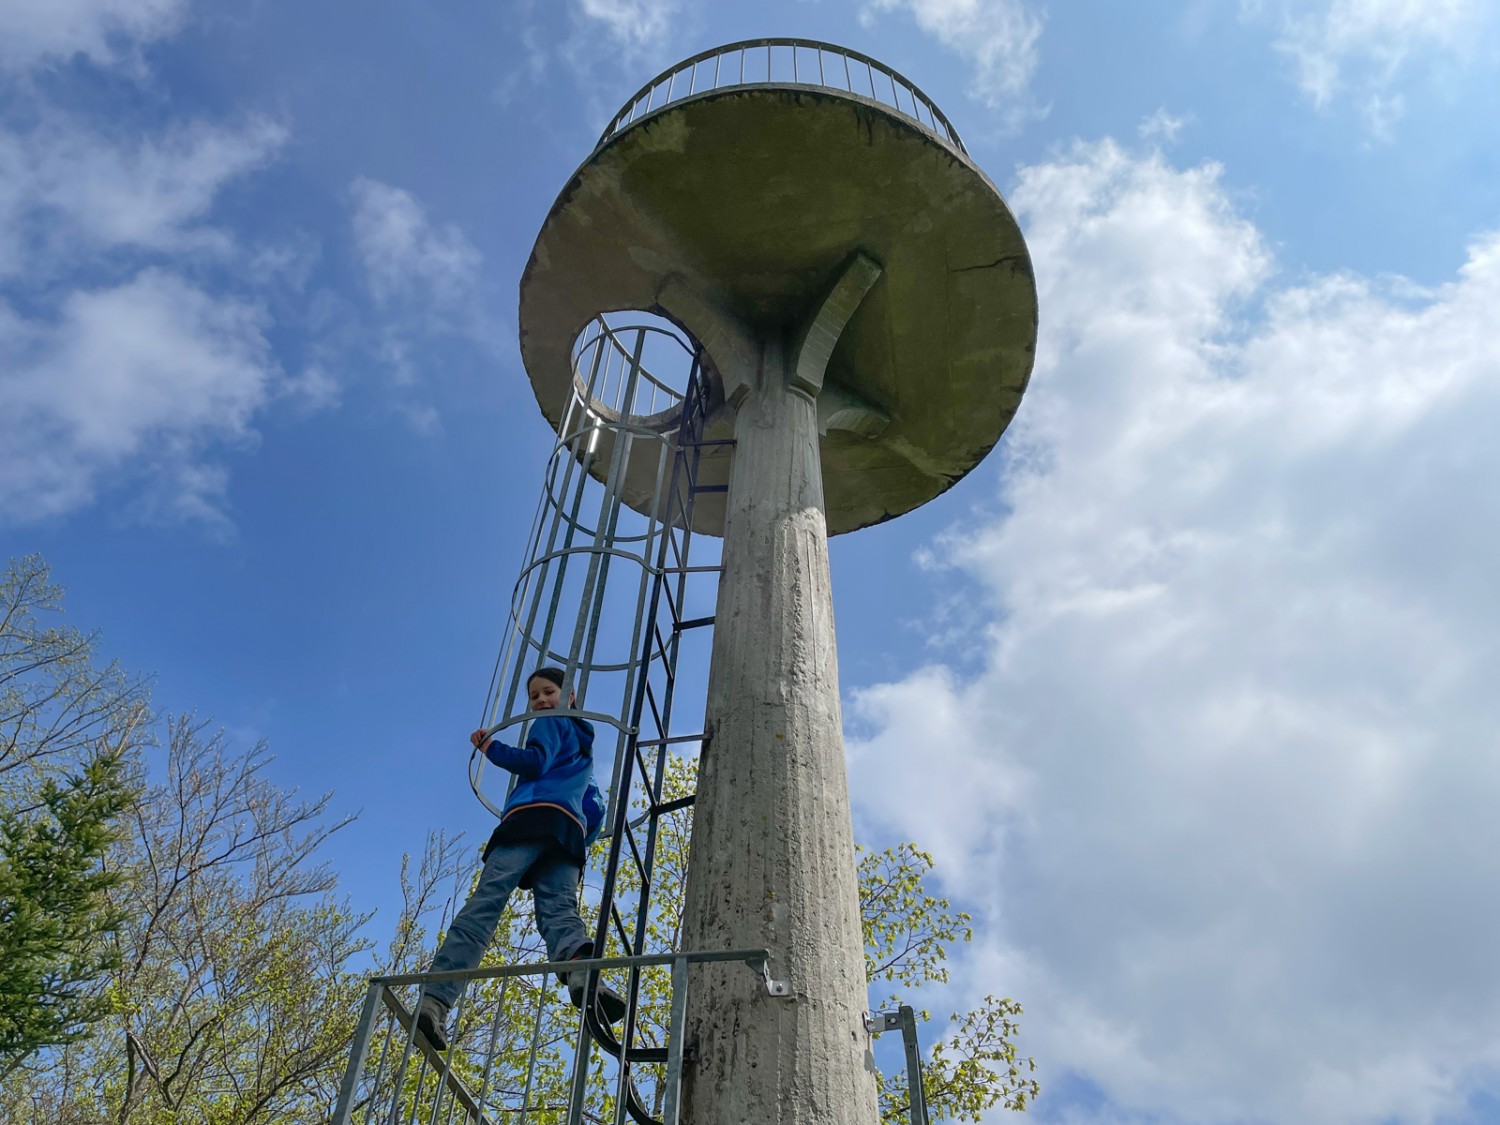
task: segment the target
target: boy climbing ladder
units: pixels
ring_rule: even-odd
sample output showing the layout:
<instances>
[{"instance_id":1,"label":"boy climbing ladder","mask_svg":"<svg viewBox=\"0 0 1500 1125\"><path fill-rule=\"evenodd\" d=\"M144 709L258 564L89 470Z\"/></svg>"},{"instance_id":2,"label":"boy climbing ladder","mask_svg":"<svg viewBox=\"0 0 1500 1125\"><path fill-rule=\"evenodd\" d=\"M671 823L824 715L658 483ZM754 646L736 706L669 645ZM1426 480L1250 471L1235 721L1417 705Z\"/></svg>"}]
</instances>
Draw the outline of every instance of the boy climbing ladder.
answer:
<instances>
[{"instance_id":1,"label":"boy climbing ladder","mask_svg":"<svg viewBox=\"0 0 1500 1125\"><path fill-rule=\"evenodd\" d=\"M481 728L471 734L471 742L495 765L516 775L517 780L503 808L502 818L485 848L483 869L475 889L451 923L429 971L469 970L478 966L514 889L533 891L537 926L553 962L593 957L594 950L579 912L578 895L587 849L601 830L605 805L592 773L593 727L581 718L542 715L532 720L524 747L503 744ZM444 981L427 987L418 1009L416 1028L439 1050L447 1049L446 1026L450 1010L464 989L463 981ZM565 673L554 666L535 669L526 684L530 712L555 711L560 700ZM619 1021L626 1005L620 996L600 983L597 990L599 1013L609 1024ZM561 974L574 1005L582 1007L588 972L580 969Z\"/></svg>"}]
</instances>

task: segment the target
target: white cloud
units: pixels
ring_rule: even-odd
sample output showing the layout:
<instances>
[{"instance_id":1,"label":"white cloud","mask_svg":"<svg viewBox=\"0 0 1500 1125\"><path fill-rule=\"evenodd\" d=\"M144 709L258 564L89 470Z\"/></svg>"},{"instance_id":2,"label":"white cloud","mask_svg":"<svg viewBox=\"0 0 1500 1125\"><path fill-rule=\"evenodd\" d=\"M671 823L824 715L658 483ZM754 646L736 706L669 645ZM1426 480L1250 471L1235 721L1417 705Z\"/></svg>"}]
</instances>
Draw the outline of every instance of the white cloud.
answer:
<instances>
[{"instance_id":1,"label":"white cloud","mask_svg":"<svg viewBox=\"0 0 1500 1125\"><path fill-rule=\"evenodd\" d=\"M478 283L483 257L456 225L432 226L418 200L408 191L361 177L350 186L356 206L352 221L355 237L372 296L381 304L422 299L439 308L470 302Z\"/></svg>"},{"instance_id":2,"label":"white cloud","mask_svg":"<svg viewBox=\"0 0 1500 1125\"><path fill-rule=\"evenodd\" d=\"M1144 140L1151 142L1170 144L1176 140L1178 135L1188 122L1187 117L1170 115L1163 106L1141 122L1138 128L1138 135Z\"/></svg>"},{"instance_id":3,"label":"white cloud","mask_svg":"<svg viewBox=\"0 0 1500 1125\"><path fill-rule=\"evenodd\" d=\"M1029 95L1029 87L1038 63L1038 44L1042 30L1042 19L1022 0L869 0L861 15L866 22L874 12L906 11L915 19L920 28L969 61L975 69L971 94L993 110L999 111L1007 126L1013 127L1034 111Z\"/></svg>"},{"instance_id":4,"label":"white cloud","mask_svg":"<svg viewBox=\"0 0 1500 1125\"><path fill-rule=\"evenodd\" d=\"M351 185L355 208L351 221L369 292L387 317L377 351L400 385L411 385L419 381L412 353L423 335L449 334L465 337L492 353L500 347L501 331L483 298L482 255L457 225L432 224L420 203L410 192L362 177ZM421 433L435 432L436 417L429 407L407 407L404 412Z\"/></svg>"},{"instance_id":5,"label":"white cloud","mask_svg":"<svg viewBox=\"0 0 1500 1125\"><path fill-rule=\"evenodd\" d=\"M1486 13L1482 0L1322 0L1318 3L1282 3L1275 6L1282 30L1276 46L1295 62L1298 86L1322 109L1342 93L1353 97L1374 132L1385 135L1403 112L1403 98L1389 88L1413 52L1439 50L1450 59L1462 52ZM1253 14L1262 10L1263 4L1246 5Z\"/></svg>"},{"instance_id":6,"label":"white cloud","mask_svg":"<svg viewBox=\"0 0 1500 1125\"><path fill-rule=\"evenodd\" d=\"M640 51L660 46L670 33L673 21L681 7L680 0L578 0L577 12L585 20L602 26L619 45L629 50Z\"/></svg>"},{"instance_id":7,"label":"white cloud","mask_svg":"<svg viewBox=\"0 0 1500 1125\"><path fill-rule=\"evenodd\" d=\"M0 517L11 524L57 515L88 504L98 492L133 478L147 482L147 505L154 514L201 517L217 521L225 480L223 469L203 459L211 450L253 441L252 420L278 388L280 376L264 334L268 318L259 306L234 299L213 297L173 274L152 269L115 288L73 292L54 321L29 320L0 305Z\"/></svg>"},{"instance_id":8,"label":"white cloud","mask_svg":"<svg viewBox=\"0 0 1500 1125\"><path fill-rule=\"evenodd\" d=\"M971 579L990 638L983 670L967 683L937 667L854 694L853 779L861 817L932 845L946 878L989 916L963 978L1026 1003L1027 1048L1053 1077L1072 1069L1102 1086L1116 1108L1183 1122L1429 1122L1500 1076L1500 979L1493 970L1500 906L1487 890L1500 882L1500 695L1496 696L1500 454L1490 430L1500 411L1500 348L1490 326L1500 299L1500 235L1477 239L1459 276L1430 292L1349 275L1276 285L1264 239L1233 208L1212 165L1182 170L1104 142L1025 170L1014 194L1038 272L1043 328L1036 375L1008 442L1000 517L950 533L935 552Z\"/></svg>"},{"instance_id":9,"label":"white cloud","mask_svg":"<svg viewBox=\"0 0 1500 1125\"><path fill-rule=\"evenodd\" d=\"M185 20L189 0L7 0L0 8L0 70L23 70L42 64L65 62L80 54L99 64L114 64L126 56L126 48L174 34Z\"/></svg>"},{"instance_id":10,"label":"white cloud","mask_svg":"<svg viewBox=\"0 0 1500 1125\"><path fill-rule=\"evenodd\" d=\"M160 136L121 141L105 137L67 120L48 115L43 124L28 132L0 135L0 276L22 273L79 255L122 246L153 250L225 249L229 237L201 223L221 190L229 183L271 162L286 139L286 129L271 120L254 119L238 129L201 124L180 126Z\"/></svg>"}]
</instances>

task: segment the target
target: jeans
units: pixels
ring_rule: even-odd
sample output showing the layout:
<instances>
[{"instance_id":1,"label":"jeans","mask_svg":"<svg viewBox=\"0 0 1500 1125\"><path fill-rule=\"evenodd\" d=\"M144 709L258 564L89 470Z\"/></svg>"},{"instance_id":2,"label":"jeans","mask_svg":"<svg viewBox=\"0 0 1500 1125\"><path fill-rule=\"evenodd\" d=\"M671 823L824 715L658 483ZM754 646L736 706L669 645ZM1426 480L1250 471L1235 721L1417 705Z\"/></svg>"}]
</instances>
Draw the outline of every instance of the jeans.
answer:
<instances>
[{"instance_id":1,"label":"jeans","mask_svg":"<svg viewBox=\"0 0 1500 1125\"><path fill-rule=\"evenodd\" d=\"M528 841L495 846L485 863L476 888L452 922L429 970L435 972L474 969L479 965L511 895L528 871L531 875L537 925L552 961L566 961L592 945L577 907L582 870L576 862L550 853L547 842ZM425 992L450 1008L464 991L465 981L455 980L430 984Z\"/></svg>"}]
</instances>

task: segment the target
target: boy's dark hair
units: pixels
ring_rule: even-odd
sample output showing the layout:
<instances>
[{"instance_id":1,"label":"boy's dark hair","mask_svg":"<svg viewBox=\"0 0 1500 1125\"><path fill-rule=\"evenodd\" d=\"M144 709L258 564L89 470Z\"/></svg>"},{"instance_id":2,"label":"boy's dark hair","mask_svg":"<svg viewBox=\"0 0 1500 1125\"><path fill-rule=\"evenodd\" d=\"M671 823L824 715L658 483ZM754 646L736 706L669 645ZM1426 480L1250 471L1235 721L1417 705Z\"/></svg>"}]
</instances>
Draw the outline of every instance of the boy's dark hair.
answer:
<instances>
[{"instance_id":1,"label":"boy's dark hair","mask_svg":"<svg viewBox=\"0 0 1500 1125\"><path fill-rule=\"evenodd\" d=\"M560 690L564 682L565 674L563 669L553 666L542 666L534 670L528 677L526 682L528 686L535 678L542 678L552 683Z\"/></svg>"}]
</instances>

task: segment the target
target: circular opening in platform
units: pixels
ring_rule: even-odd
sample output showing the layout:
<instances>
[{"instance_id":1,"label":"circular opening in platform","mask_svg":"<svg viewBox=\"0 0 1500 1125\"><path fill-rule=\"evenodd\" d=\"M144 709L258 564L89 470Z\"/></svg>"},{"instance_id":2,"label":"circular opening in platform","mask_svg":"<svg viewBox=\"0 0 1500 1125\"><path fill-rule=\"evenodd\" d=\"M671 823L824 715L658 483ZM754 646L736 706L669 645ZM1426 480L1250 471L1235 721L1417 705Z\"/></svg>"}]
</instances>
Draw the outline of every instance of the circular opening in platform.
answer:
<instances>
[{"instance_id":1,"label":"circular opening in platform","mask_svg":"<svg viewBox=\"0 0 1500 1125\"><path fill-rule=\"evenodd\" d=\"M573 346L573 366L576 388L592 412L609 421L626 421L658 429L677 420L681 405L697 364L697 348L689 336L672 321L647 311L629 310L598 315L580 332Z\"/></svg>"}]
</instances>

